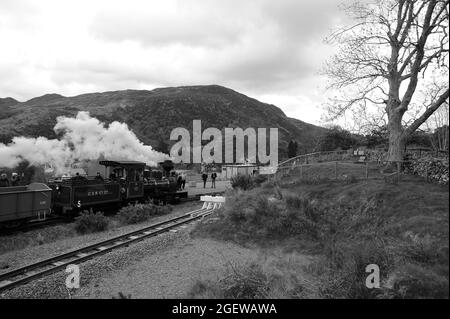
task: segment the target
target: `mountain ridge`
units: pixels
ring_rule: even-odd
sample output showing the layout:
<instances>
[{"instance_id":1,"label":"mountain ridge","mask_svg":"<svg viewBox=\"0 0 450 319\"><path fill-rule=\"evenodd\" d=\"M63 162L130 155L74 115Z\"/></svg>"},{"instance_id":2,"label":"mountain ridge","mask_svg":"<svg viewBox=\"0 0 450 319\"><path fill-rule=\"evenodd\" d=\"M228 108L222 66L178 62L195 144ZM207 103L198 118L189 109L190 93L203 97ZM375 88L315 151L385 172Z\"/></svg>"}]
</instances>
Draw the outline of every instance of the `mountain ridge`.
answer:
<instances>
[{"instance_id":1,"label":"mountain ridge","mask_svg":"<svg viewBox=\"0 0 450 319\"><path fill-rule=\"evenodd\" d=\"M285 155L285 150L290 140L297 140L301 146L299 150L312 150L317 137L324 133L326 129L300 120L287 117L285 113L275 105L264 103L229 88L217 85L197 85L195 86L186 86L159 88L152 90L136 90L130 89L124 90L89 93L68 97L53 93L33 98L27 101L14 103L9 101L9 106L0 108L0 142L7 143L15 136L19 136L57 138L53 129L57 116L74 116L80 111L89 111L90 115L108 124L114 121L124 122L130 127L142 142L155 146L159 144L173 144L169 140L171 129L182 126L192 132L192 120L197 119L202 120L202 129L209 127L215 127L221 129L226 127L257 128L266 128L275 127L279 128L279 151L281 156Z\"/></svg>"}]
</instances>

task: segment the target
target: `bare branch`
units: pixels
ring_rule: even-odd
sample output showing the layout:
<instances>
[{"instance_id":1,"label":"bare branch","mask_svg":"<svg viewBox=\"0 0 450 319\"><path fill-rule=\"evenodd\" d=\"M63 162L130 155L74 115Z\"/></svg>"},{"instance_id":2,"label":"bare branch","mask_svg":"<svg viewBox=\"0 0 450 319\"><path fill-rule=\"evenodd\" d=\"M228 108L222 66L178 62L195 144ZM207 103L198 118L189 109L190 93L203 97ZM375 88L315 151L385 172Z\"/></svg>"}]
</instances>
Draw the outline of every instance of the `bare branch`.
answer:
<instances>
[{"instance_id":1,"label":"bare branch","mask_svg":"<svg viewBox=\"0 0 450 319\"><path fill-rule=\"evenodd\" d=\"M443 93L435 103L431 106L417 119L404 131L408 135L415 131L417 129L446 101L449 97L449 89L447 88L446 92Z\"/></svg>"}]
</instances>

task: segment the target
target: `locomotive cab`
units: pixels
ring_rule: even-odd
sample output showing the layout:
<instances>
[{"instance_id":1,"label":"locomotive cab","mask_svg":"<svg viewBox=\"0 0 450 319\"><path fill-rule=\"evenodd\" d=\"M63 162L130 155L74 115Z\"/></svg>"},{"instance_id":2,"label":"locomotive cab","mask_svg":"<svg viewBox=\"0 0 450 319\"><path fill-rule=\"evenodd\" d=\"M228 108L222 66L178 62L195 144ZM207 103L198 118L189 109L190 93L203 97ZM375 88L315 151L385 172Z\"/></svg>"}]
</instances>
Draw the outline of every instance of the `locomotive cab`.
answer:
<instances>
[{"instance_id":1,"label":"locomotive cab","mask_svg":"<svg viewBox=\"0 0 450 319\"><path fill-rule=\"evenodd\" d=\"M116 182L120 184L120 190L122 199L134 199L143 197L144 193L144 171L146 164L142 162L130 161L100 161L99 164L105 166L105 172L111 182Z\"/></svg>"}]
</instances>

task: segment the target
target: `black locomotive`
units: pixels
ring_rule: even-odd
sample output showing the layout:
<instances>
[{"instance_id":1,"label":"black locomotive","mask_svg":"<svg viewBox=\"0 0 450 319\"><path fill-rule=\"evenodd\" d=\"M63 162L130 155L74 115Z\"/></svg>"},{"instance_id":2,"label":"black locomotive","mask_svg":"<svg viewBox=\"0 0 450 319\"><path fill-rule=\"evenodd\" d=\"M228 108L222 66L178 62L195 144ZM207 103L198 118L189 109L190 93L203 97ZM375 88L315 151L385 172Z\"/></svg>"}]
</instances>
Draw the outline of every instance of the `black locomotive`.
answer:
<instances>
[{"instance_id":1,"label":"black locomotive","mask_svg":"<svg viewBox=\"0 0 450 319\"><path fill-rule=\"evenodd\" d=\"M55 212L61 214L66 214L69 212L77 212L92 208L94 209L109 206L121 206L131 202L142 202L150 200L165 203L174 201L178 199L187 197L187 191L178 191L176 177L171 172L174 167L172 161L167 161L160 163L162 170L154 170L148 167L143 162L129 161L115 161L106 160L98 162L105 167L105 178L101 176L90 177L76 176L71 178L53 182L48 185L52 188L52 207Z\"/></svg>"}]
</instances>

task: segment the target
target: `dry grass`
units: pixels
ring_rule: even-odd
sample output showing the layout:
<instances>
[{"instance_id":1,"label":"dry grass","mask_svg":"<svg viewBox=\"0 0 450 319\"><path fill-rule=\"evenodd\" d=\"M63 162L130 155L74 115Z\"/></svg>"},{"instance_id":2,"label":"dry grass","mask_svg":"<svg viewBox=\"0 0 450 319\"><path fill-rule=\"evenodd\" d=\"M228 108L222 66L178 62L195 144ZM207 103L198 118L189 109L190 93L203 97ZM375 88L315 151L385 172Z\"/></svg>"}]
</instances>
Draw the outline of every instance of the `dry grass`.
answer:
<instances>
[{"instance_id":1,"label":"dry grass","mask_svg":"<svg viewBox=\"0 0 450 319\"><path fill-rule=\"evenodd\" d=\"M273 254L265 254L251 261L244 264L235 264L230 261L227 268L225 276L217 282L209 280L205 281L201 280L196 282L192 287L187 297L189 298L254 299L262 299L266 298L275 299L310 298L317 295L318 288L312 280L302 271L308 263L304 261L304 257L297 254L286 254L277 252Z\"/></svg>"},{"instance_id":2,"label":"dry grass","mask_svg":"<svg viewBox=\"0 0 450 319\"><path fill-rule=\"evenodd\" d=\"M320 296L326 298L448 298L449 258L448 224L449 198L448 187L426 184L420 179L409 179L397 185L387 184L380 180L356 181L352 182L328 180L316 183L306 183L292 176L277 184L269 183L260 188L244 192L229 193L226 207L214 217L219 219L212 223L205 222L199 225L195 232L199 236L209 236L217 239L230 240L245 245L253 244L262 247L284 247L286 251L295 251L303 253L314 253L322 258L321 262L311 265L308 270L315 276ZM370 290L365 286L366 266L374 263L380 267L382 285L381 289ZM252 278L252 272L247 273L249 266L242 272ZM263 286L268 283L259 277Z\"/></svg>"}]
</instances>

